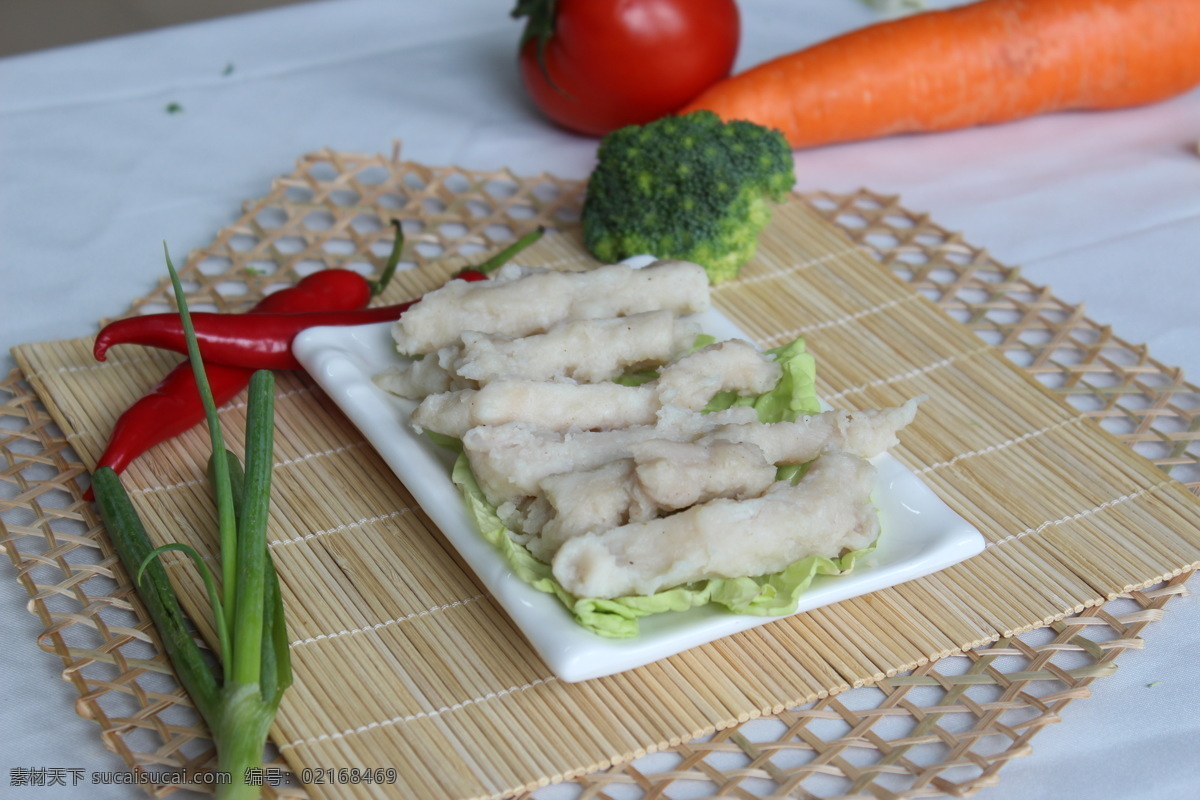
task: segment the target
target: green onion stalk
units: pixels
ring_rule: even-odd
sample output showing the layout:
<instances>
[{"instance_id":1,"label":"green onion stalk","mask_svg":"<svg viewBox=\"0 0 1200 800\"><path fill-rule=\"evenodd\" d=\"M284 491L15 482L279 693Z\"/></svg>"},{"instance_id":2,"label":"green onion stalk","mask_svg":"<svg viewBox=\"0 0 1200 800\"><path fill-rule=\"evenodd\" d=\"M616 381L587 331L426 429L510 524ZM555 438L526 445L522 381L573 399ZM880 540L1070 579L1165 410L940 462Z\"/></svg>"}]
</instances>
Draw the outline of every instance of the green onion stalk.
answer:
<instances>
[{"instance_id":1,"label":"green onion stalk","mask_svg":"<svg viewBox=\"0 0 1200 800\"><path fill-rule=\"evenodd\" d=\"M213 449L208 472L216 499L220 548L220 584L198 552L188 544L172 543L154 548L130 499L114 470L103 466L93 474L93 486L99 511L121 560L129 572L155 626L178 679L209 728L217 750L217 770L229 777L217 790L217 800L240 800L259 797L262 783L251 780L257 769L261 775L264 747L281 698L292 679L287 634L277 573L267 547L266 535L273 456L274 377L270 371L257 371L250 382L244 468L225 446L216 409L202 363L179 277L164 246L166 259L188 344L188 352L202 398ZM207 590L217 637L217 665L207 659L188 627L185 616L158 556L169 550L183 551L194 563Z\"/></svg>"}]
</instances>

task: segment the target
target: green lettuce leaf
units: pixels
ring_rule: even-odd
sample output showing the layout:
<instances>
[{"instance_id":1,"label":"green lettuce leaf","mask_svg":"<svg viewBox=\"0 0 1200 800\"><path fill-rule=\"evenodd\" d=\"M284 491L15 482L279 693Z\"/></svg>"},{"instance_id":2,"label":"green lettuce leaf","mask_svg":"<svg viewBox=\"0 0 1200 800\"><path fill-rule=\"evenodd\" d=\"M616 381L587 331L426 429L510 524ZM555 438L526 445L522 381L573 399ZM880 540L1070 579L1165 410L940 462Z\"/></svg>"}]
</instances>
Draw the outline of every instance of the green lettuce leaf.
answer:
<instances>
[{"instance_id":1,"label":"green lettuce leaf","mask_svg":"<svg viewBox=\"0 0 1200 800\"><path fill-rule=\"evenodd\" d=\"M736 406L751 406L757 410L759 419L764 422L793 421L801 416L819 413L821 409L815 382L815 359L807 351L803 338L798 338L789 344L766 351L782 366L783 375L774 389L761 395L750 397L741 397L731 391L716 394L706 408L708 412L722 410Z\"/></svg>"},{"instance_id":2,"label":"green lettuce leaf","mask_svg":"<svg viewBox=\"0 0 1200 800\"><path fill-rule=\"evenodd\" d=\"M452 481L458 486L483 537L496 548L516 575L537 590L556 596L581 626L602 637L625 638L637 636L639 618L652 614L684 610L713 603L736 613L779 617L794 612L802 594L818 575L841 576L851 570L858 560L874 549L874 545L833 558L814 556L795 562L780 572L757 577L709 579L647 595L608 599L575 597L554 578L550 566L536 558L514 539L480 489L466 457L460 453L452 472ZM773 390L757 397L740 397L730 392L716 396L706 410L719 410L736 405L754 407L763 422L791 421L821 410L815 387L815 361L805 348L802 338L770 352L783 368L783 377ZM797 480L803 473L802 465L780 466L780 479Z\"/></svg>"}]
</instances>

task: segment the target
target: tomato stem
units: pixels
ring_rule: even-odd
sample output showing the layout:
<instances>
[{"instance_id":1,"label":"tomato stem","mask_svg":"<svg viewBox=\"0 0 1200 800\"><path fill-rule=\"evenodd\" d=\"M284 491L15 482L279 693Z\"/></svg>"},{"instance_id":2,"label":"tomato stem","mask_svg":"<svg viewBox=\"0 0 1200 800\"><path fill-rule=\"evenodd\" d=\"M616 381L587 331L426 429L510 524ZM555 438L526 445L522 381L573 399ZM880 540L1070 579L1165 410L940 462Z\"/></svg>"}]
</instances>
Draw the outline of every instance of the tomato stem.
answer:
<instances>
[{"instance_id":1,"label":"tomato stem","mask_svg":"<svg viewBox=\"0 0 1200 800\"><path fill-rule=\"evenodd\" d=\"M530 40L536 40L536 59L540 70L548 85L565 97L575 101L579 100L554 81L548 69L546 58L546 50L550 40L554 35L557 16L557 0L519 0L510 15L515 19L527 16L527 22L519 44L519 51L523 49Z\"/></svg>"}]
</instances>

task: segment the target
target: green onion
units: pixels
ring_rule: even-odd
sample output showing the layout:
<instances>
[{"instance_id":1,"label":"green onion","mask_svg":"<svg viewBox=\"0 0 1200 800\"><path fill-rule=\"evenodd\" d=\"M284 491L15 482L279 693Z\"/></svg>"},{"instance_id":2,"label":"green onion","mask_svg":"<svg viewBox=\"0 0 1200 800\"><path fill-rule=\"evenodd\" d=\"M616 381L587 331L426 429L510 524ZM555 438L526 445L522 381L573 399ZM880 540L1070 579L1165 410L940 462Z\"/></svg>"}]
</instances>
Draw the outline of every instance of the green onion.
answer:
<instances>
[{"instance_id":1,"label":"green onion","mask_svg":"<svg viewBox=\"0 0 1200 800\"><path fill-rule=\"evenodd\" d=\"M278 577L268 550L266 538L273 453L274 379L270 371L256 371L250 383L245 451L245 472L235 456L225 448L216 409L195 342L194 332L180 280L167 253L166 258L189 347L189 354L204 405L213 447L208 473L217 502L220 549L220 586L194 547L174 542L154 549L129 497L114 470L103 466L92 475L98 509L117 551L153 621L178 678L208 726L217 749L217 770L229 774L229 782L218 787L217 800L239 800L259 797L261 784L246 781L251 770L261 769L264 746L282 695L292 680L288 641ZM212 668L196 642L158 555L171 549L186 553L197 566L209 597L219 644L220 675Z\"/></svg>"},{"instance_id":2,"label":"green onion","mask_svg":"<svg viewBox=\"0 0 1200 800\"><path fill-rule=\"evenodd\" d=\"M215 712L218 704L219 683L187 626L186 619L161 563L152 559L143 571L137 586L138 592L148 612L175 670L178 680L206 721ZM100 515L108 529L119 558L130 575L136 574L153 550L141 521L116 473L110 467L102 467L93 474L92 483Z\"/></svg>"}]
</instances>

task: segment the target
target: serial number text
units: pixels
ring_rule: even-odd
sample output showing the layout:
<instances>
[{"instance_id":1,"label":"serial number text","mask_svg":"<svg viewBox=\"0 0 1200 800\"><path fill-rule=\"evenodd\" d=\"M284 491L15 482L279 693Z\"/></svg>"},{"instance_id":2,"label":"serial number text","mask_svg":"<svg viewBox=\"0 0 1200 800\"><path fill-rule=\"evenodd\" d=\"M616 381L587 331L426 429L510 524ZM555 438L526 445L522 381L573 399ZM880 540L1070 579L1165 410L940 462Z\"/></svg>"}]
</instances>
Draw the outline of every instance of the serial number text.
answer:
<instances>
[{"instance_id":1,"label":"serial number text","mask_svg":"<svg viewBox=\"0 0 1200 800\"><path fill-rule=\"evenodd\" d=\"M305 768L300 771L299 776L302 783L312 785L336 784L341 785L370 784L395 784L398 778L397 769L388 767L371 769L361 768Z\"/></svg>"}]
</instances>

